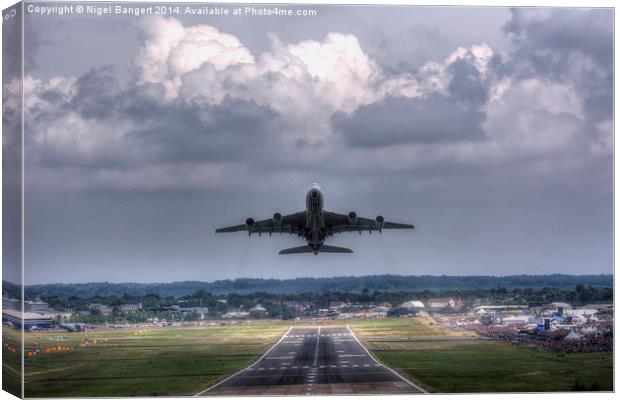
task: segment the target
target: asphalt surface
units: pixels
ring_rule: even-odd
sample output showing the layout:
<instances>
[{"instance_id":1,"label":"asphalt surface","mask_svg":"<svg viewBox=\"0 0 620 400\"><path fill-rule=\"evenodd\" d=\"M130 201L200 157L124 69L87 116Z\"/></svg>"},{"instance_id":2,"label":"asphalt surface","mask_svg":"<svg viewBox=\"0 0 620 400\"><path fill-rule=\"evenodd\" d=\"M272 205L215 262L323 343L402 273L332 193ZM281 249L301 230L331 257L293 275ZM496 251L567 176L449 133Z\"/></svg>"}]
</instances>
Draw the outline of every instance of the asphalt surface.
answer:
<instances>
[{"instance_id":1,"label":"asphalt surface","mask_svg":"<svg viewBox=\"0 0 620 400\"><path fill-rule=\"evenodd\" d=\"M306 327L302 328L291 328L276 345L266 352L256 363L200 394L205 395L227 395L330 394L376 394L399 393L421 393L422 391L391 370L374 360L347 327Z\"/></svg>"}]
</instances>

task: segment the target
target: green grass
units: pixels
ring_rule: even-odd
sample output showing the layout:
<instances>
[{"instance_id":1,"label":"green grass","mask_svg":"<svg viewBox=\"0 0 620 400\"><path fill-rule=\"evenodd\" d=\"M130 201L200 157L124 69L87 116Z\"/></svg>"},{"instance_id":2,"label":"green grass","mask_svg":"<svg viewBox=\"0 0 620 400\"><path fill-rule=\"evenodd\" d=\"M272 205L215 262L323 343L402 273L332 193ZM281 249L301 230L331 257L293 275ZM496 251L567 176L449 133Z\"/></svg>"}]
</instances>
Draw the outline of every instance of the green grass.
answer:
<instances>
[{"instance_id":1,"label":"green grass","mask_svg":"<svg viewBox=\"0 0 620 400\"><path fill-rule=\"evenodd\" d=\"M21 397L21 332L17 330L3 327L2 331L3 338L2 361L2 390L6 391L18 397ZM10 345L10 347L4 346L5 343Z\"/></svg>"},{"instance_id":2,"label":"green grass","mask_svg":"<svg viewBox=\"0 0 620 400\"><path fill-rule=\"evenodd\" d=\"M18 397L21 397L21 366L20 353L14 354L7 354L6 349L3 349L2 364L2 390L10 393Z\"/></svg>"},{"instance_id":3,"label":"green grass","mask_svg":"<svg viewBox=\"0 0 620 400\"><path fill-rule=\"evenodd\" d=\"M27 333L26 338L26 351L32 350L36 341L43 348L55 346L74 347L68 351L56 351L33 357L26 357L25 379L26 397L66 397L139 396L185 394L193 394L207 387L214 382L247 366L280 337L287 328L286 324L265 322L254 323L234 326L145 330L138 332L130 330L66 334L70 339L56 342L48 339L58 334L42 333ZM78 347L86 336L91 342L97 338L97 343L85 348Z\"/></svg>"},{"instance_id":4,"label":"green grass","mask_svg":"<svg viewBox=\"0 0 620 400\"><path fill-rule=\"evenodd\" d=\"M570 391L577 381L589 389L595 384L605 391L613 390L613 353L583 353L560 356L556 353L531 347L490 340L472 338L470 333L461 334L450 332L436 324L430 325L429 319L396 319L389 323L372 325L368 323L350 326L377 358L430 391L442 393L495 392L529 392Z\"/></svg>"},{"instance_id":5,"label":"green grass","mask_svg":"<svg viewBox=\"0 0 620 400\"><path fill-rule=\"evenodd\" d=\"M71 351L52 352L25 359L26 397L68 397L139 396L193 394L248 365L279 339L291 324L285 322L255 321L248 324L218 327L156 329L139 332L131 330L112 330L70 334L52 333L26 333L26 351L31 350L37 341L42 348L55 346L74 347ZM430 391L447 393L472 392L570 391L576 381L588 388L596 382L602 390L612 390L612 353L558 355L548 351L496 341L483 340L470 333L455 333L427 318L372 320L330 321L330 325L348 324L377 358ZM3 375L6 388L19 390L19 376L5 369ZM19 354L10 353L3 360L3 364L19 368ZM82 349L80 344L86 336L91 340L97 339L97 344ZM49 341L55 335L69 336L68 340L59 342ZM15 332L5 330L5 336Z\"/></svg>"}]
</instances>

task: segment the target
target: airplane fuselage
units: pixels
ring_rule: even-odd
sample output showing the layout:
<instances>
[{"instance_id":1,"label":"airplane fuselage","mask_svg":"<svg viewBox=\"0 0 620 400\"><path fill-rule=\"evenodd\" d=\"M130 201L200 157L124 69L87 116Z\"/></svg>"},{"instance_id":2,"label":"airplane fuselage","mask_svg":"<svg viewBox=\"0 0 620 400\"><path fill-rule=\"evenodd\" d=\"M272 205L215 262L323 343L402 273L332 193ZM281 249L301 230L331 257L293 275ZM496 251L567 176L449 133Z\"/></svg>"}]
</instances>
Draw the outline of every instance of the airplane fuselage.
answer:
<instances>
[{"instance_id":1,"label":"airplane fuselage","mask_svg":"<svg viewBox=\"0 0 620 400\"><path fill-rule=\"evenodd\" d=\"M325 227L323 215L324 197L321 188L316 184L312 184L306 195L306 222L305 239L315 255L319 253L325 239Z\"/></svg>"},{"instance_id":2,"label":"airplane fuselage","mask_svg":"<svg viewBox=\"0 0 620 400\"><path fill-rule=\"evenodd\" d=\"M225 227L216 229L215 233L222 233L246 231L249 235L267 233L270 237L274 232L294 234L306 241L306 245L283 249L277 254L294 254L313 253L317 255L321 253L333 253L348 254L353 253L352 249L324 244L327 237L332 237L334 233L357 232L361 235L363 231L369 232L376 231L381 233L383 229L414 229L413 225L385 221L384 217L380 215L373 219L360 217L353 210L347 214L341 214L324 209L324 195L318 184L313 183L306 193L306 208L301 211L286 215L277 212L273 214L272 218L256 221L252 217L245 219L245 224Z\"/></svg>"}]
</instances>

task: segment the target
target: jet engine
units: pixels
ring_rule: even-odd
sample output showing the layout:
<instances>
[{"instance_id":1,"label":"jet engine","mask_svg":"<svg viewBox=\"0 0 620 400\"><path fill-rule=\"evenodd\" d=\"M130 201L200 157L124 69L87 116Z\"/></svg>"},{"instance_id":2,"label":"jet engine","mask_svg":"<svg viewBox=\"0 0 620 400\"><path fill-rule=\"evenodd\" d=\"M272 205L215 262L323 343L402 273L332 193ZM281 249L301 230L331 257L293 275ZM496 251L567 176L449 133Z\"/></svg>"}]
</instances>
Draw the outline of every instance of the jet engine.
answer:
<instances>
[{"instance_id":1,"label":"jet engine","mask_svg":"<svg viewBox=\"0 0 620 400\"><path fill-rule=\"evenodd\" d=\"M249 229L253 227L255 222L253 218L247 218L246 221L246 228Z\"/></svg>"},{"instance_id":2,"label":"jet engine","mask_svg":"<svg viewBox=\"0 0 620 400\"><path fill-rule=\"evenodd\" d=\"M351 211L347 216L349 224L352 225L356 224L357 222L357 215L355 212Z\"/></svg>"},{"instance_id":3,"label":"jet engine","mask_svg":"<svg viewBox=\"0 0 620 400\"><path fill-rule=\"evenodd\" d=\"M280 226L282 222L282 215L279 213L275 213L273 216L272 220L274 225L276 226Z\"/></svg>"},{"instance_id":4,"label":"jet engine","mask_svg":"<svg viewBox=\"0 0 620 400\"><path fill-rule=\"evenodd\" d=\"M375 220L377 228L380 230L384 227L385 221L383 216L379 215L380 216L377 216Z\"/></svg>"}]
</instances>

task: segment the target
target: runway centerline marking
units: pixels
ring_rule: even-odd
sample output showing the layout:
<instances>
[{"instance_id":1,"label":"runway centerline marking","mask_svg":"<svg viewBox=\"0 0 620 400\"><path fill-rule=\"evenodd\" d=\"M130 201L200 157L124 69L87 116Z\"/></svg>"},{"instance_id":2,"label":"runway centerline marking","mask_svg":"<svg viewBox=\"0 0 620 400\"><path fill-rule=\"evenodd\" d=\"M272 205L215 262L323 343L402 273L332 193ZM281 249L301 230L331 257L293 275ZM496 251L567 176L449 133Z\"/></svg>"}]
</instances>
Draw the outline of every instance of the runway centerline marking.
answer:
<instances>
[{"instance_id":1,"label":"runway centerline marking","mask_svg":"<svg viewBox=\"0 0 620 400\"><path fill-rule=\"evenodd\" d=\"M346 387L348 393L352 389L354 393L365 394L375 393L385 387L385 394L395 392L403 393L414 391L397 381L404 381L420 391L417 387L378 361L368 351L357 339L349 327L323 327L317 324L313 327L291 327L280 340L251 365L199 394L226 395L249 394L248 390L258 393L274 393L287 394L298 393L302 395L336 394ZM215 387L219 387L214 392L204 393ZM328 360L335 364L323 364ZM347 330L352 333L341 333Z\"/></svg>"},{"instance_id":2,"label":"runway centerline marking","mask_svg":"<svg viewBox=\"0 0 620 400\"><path fill-rule=\"evenodd\" d=\"M316 335L311 335L316 338L316 344L313 356L313 361L312 368L309 372L306 387L306 395L311 395L314 388L313 386L317 371L318 358L319 352L319 346L322 335L321 334L321 328L319 325ZM308 368L305 365L304 368Z\"/></svg>"}]
</instances>

